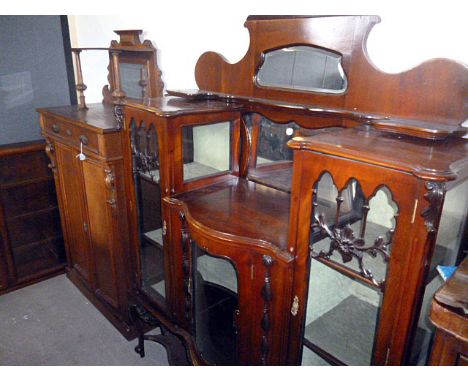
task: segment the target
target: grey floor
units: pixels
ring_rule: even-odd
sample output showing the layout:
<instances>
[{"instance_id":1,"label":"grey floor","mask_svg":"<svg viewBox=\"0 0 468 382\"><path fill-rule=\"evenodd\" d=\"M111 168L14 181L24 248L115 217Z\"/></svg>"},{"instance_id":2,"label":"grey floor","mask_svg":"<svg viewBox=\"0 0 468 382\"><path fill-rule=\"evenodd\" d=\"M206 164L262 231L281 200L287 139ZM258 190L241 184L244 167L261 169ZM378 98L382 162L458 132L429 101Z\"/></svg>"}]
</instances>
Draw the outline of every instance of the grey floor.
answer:
<instances>
[{"instance_id":1,"label":"grey floor","mask_svg":"<svg viewBox=\"0 0 468 382\"><path fill-rule=\"evenodd\" d=\"M146 344L146 358L141 358L134 351L136 340L128 342L80 292L65 276L61 275L25 288L0 296L0 365L142 365L168 365L166 351L161 345L150 342Z\"/></svg>"}]
</instances>

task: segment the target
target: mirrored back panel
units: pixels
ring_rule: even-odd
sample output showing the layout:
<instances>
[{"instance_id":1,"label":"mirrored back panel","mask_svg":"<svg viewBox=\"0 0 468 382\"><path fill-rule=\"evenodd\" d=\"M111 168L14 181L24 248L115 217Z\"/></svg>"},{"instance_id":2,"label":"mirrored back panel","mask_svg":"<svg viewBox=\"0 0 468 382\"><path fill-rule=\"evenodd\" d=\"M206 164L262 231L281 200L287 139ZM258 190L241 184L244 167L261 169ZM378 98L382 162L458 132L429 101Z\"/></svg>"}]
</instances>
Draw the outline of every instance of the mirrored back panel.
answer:
<instances>
[{"instance_id":1,"label":"mirrored back panel","mask_svg":"<svg viewBox=\"0 0 468 382\"><path fill-rule=\"evenodd\" d=\"M297 45L274 50L264 53L264 60L257 73L256 80L258 85L266 87L272 87L296 90L331 93L341 93L345 91L347 87L347 79L341 63L342 58L339 54L323 49L309 46Z\"/></svg>"}]
</instances>

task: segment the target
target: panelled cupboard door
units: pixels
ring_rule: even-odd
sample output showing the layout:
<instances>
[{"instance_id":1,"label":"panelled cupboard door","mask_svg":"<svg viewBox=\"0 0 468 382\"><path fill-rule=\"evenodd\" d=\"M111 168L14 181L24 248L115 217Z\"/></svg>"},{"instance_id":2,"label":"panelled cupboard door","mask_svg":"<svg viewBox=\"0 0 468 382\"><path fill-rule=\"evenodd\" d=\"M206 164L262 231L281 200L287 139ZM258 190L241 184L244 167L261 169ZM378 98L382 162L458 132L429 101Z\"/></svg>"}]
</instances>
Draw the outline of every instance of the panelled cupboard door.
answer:
<instances>
[{"instance_id":1,"label":"panelled cupboard door","mask_svg":"<svg viewBox=\"0 0 468 382\"><path fill-rule=\"evenodd\" d=\"M71 265L88 284L93 285L92 259L90 255L88 234L89 226L85 211L85 198L83 186L83 176L80 162L77 156L78 152L71 148L58 142L55 142L56 159L62 200L64 209L61 211L66 226L67 242L67 247Z\"/></svg>"},{"instance_id":2,"label":"panelled cupboard door","mask_svg":"<svg viewBox=\"0 0 468 382\"><path fill-rule=\"evenodd\" d=\"M115 257L113 251L113 225L112 223L114 210L117 208L115 199L113 199L111 194L114 186L114 178L113 169L102 163L89 158L81 162L84 184L88 219L91 250L94 260L95 282L96 294L114 307L118 309L118 293Z\"/></svg>"}]
</instances>

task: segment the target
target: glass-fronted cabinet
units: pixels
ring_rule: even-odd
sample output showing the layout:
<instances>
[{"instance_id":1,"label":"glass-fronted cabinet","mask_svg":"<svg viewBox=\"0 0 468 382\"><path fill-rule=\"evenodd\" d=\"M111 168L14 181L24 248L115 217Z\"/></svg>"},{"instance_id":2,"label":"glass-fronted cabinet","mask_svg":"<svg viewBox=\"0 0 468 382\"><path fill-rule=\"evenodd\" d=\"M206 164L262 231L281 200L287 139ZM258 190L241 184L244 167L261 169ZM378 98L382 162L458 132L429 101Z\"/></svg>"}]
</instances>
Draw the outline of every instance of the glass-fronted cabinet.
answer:
<instances>
[{"instance_id":1,"label":"glass-fronted cabinet","mask_svg":"<svg viewBox=\"0 0 468 382\"><path fill-rule=\"evenodd\" d=\"M163 233L165 229L162 217L160 175L160 158L158 134L154 122L147 126L143 120L138 126L135 120L131 120L130 127L134 182L137 205L140 251L140 266L141 288L148 296L164 305L166 294L166 279L164 259L164 248Z\"/></svg>"},{"instance_id":2,"label":"glass-fronted cabinet","mask_svg":"<svg viewBox=\"0 0 468 382\"><path fill-rule=\"evenodd\" d=\"M299 247L296 290L298 302L304 301L302 316L296 321L301 325L303 337L300 359L303 365L389 365L426 363L433 332L427 315L433 295L443 282L437 273L437 266L458 264L465 245L468 184L451 163L463 158L464 142L458 139L437 142L421 140L383 132L367 126L335 132L332 128L312 137L295 137L289 146L302 152L293 170L301 168L299 188L299 205L292 200L292 208L299 213L297 243L308 241L308 246ZM453 144L450 156L438 163L447 144ZM397 149L406 154L395 158L391 153ZM307 280L307 288L301 283L302 277Z\"/></svg>"},{"instance_id":3,"label":"glass-fronted cabinet","mask_svg":"<svg viewBox=\"0 0 468 382\"><path fill-rule=\"evenodd\" d=\"M185 183L212 176L230 173L233 169L233 138L235 122L227 121L209 124L193 125L181 126L182 136L183 166L183 181Z\"/></svg>"}]
</instances>

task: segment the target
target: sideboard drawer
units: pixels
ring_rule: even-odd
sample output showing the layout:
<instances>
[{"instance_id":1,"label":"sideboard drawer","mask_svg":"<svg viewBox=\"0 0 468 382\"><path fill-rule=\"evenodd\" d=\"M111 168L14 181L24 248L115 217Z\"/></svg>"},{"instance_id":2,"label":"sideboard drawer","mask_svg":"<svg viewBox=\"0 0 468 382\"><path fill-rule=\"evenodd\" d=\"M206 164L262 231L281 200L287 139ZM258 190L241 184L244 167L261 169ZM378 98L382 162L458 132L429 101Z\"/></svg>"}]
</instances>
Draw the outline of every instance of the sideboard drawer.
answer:
<instances>
[{"instance_id":1,"label":"sideboard drawer","mask_svg":"<svg viewBox=\"0 0 468 382\"><path fill-rule=\"evenodd\" d=\"M82 143L84 150L88 150L99 155L98 135L94 131L51 118L47 118L44 123L45 127L45 134L60 138L69 144L80 149Z\"/></svg>"}]
</instances>

